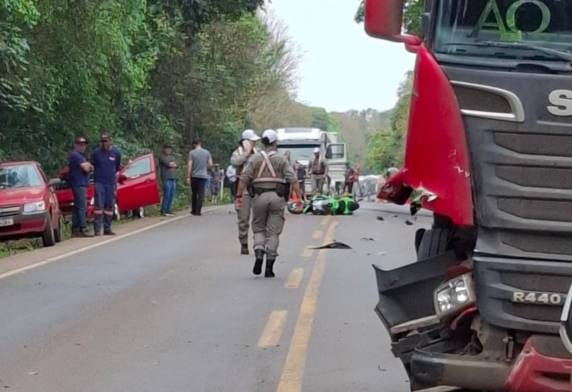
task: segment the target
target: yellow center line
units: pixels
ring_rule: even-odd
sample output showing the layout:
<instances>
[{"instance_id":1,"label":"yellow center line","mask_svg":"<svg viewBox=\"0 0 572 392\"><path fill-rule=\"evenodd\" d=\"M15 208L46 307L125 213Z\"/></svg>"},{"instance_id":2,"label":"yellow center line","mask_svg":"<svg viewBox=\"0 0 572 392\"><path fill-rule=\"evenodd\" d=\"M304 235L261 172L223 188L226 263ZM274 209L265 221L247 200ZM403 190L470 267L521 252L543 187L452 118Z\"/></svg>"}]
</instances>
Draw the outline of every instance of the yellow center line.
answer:
<instances>
[{"instance_id":1,"label":"yellow center line","mask_svg":"<svg viewBox=\"0 0 572 392\"><path fill-rule=\"evenodd\" d=\"M287 356L283 371L277 389L278 392L300 392L302 388L302 384L306 360L307 350L312 330L317 304L317 299L319 290L326 266L326 250L320 250L313 270L306 289ZM324 244L332 240L337 221L333 221L328 228L325 238Z\"/></svg>"},{"instance_id":2,"label":"yellow center line","mask_svg":"<svg viewBox=\"0 0 572 392\"><path fill-rule=\"evenodd\" d=\"M257 346L261 348L273 347L277 345L280 339L283 329L287 314L287 310L276 310L271 313L265 327L259 340Z\"/></svg>"},{"instance_id":3,"label":"yellow center line","mask_svg":"<svg viewBox=\"0 0 572 392\"><path fill-rule=\"evenodd\" d=\"M323 235L323 231L319 230L317 230L313 232L312 239L315 240L319 240L321 239Z\"/></svg>"},{"instance_id":4,"label":"yellow center line","mask_svg":"<svg viewBox=\"0 0 572 392\"><path fill-rule=\"evenodd\" d=\"M322 217L321 225L324 226L328 225L330 222L332 218L332 216L330 215L328 215L323 218Z\"/></svg>"},{"instance_id":5,"label":"yellow center line","mask_svg":"<svg viewBox=\"0 0 572 392\"><path fill-rule=\"evenodd\" d=\"M299 287L303 277L304 272L304 268L297 268L292 270L289 276L285 285L285 288L292 289L296 289Z\"/></svg>"},{"instance_id":6,"label":"yellow center line","mask_svg":"<svg viewBox=\"0 0 572 392\"><path fill-rule=\"evenodd\" d=\"M308 246L306 246L302 254L302 257L305 258L311 258L313 256L314 252L315 251Z\"/></svg>"}]
</instances>

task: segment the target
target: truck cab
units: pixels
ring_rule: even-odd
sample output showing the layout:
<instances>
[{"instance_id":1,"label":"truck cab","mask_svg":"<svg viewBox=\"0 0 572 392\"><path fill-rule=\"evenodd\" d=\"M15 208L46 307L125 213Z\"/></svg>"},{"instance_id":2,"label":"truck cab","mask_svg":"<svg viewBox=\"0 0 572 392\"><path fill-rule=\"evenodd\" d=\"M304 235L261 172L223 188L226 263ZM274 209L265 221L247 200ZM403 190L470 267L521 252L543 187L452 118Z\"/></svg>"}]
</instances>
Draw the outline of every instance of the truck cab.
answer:
<instances>
[{"instance_id":1,"label":"truck cab","mask_svg":"<svg viewBox=\"0 0 572 392\"><path fill-rule=\"evenodd\" d=\"M278 147L278 153L284 153L289 152L291 165L297 162L307 167L313 158L315 149L319 147L321 156L325 159L328 172L328 191L332 193L338 193L342 190L345 177L345 172L347 165L346 144L337 142L337 134L333 133L329 133L317 128L281 128L276 130L279 138ZM304 185L306 193L311 192L311 181L307 179Z\"/></svg>"},{"instance_id":2,"label":"truck cab","mask_svg":"<svg viewBox=\"0 0 572 392\"><path fill-rule=\"evenodd\" d=\"M425 3L422 37L403 33L403 0L365 0L365 28L371 36L405 44L406 49L417 54L403 168L384 184L379 197L400 204L409 203L413 212L423 207L434 213L432 229L419 232L411 245L417 249L417 261L392 271L375 266L379 295L377 312L391 336L393 353L402 360L411 380L412 390L448 384L473 390L535 391L568 391L571 385L572 353L569 342L570 306L564 306L572 281L572 19L572 1L545 0L430 0Z\"/></svg>"}]
</instances>

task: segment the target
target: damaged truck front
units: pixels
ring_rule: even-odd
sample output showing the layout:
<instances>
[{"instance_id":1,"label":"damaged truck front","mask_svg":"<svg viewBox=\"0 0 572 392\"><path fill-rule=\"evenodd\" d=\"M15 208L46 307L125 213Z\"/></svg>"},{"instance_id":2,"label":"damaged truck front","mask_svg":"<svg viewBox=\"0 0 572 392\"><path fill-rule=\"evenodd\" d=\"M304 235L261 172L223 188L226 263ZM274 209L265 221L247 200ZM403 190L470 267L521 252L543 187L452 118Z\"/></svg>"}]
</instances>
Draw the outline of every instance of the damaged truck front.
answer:
<instances>
[{"instance_id":1,"label":"damaged truck front","mask_svg":"<svg viewBox=\"0 0 572 392\"><path fill-rule=\"evenodd\" d=\"M402 360L411 380L412 390L444 385L473 390L535 392L571 390L572 356L570 311L572 271L572 0L426 0L421 37L402 33L404 0L365 0L365 24L368 35L405 44L406 49L417 54L403 169L389 179L378 196L399 204L409 203L413 213L423 207L435 213L432 229L419 231L412 242L417 250L417 261L400 268L387 271L375 265L379 296L376 311L391 336L393 353Z\"/></svg>"}]
</instances>

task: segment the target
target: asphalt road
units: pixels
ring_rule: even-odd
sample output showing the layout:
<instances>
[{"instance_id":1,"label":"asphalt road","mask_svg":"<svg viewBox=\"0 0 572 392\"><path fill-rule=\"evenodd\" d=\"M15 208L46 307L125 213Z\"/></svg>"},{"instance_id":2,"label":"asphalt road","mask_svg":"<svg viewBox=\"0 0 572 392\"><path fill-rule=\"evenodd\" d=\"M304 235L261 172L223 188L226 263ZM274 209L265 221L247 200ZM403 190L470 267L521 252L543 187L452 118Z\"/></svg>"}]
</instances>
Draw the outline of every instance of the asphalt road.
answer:
<instances>
[{"instance_id":1,"label":"asphalt road","mask_svg":"<svg viewBox=\"0 0 572 392\"><path fill-rule=\"evenodd\" d=\"M148 230L64 256L17 274L0 274L0 389L11 391L79 392L266 391L290 392L295 391L327 392L368 391L400 392L409 390L404 371L390 353L387 336L373 309L377 298L372 262L390 267L413 261L413 231L430 223L427 217L412 219L397 209L380 210L380 205L364 204L355 216L347 217L288 216L275 279L258 278L251 274L252 256L239 256L234 213L231 208L218 209L199 217L184 217ZM349 244L353 249L312 250L307 248L334 240Z\"/></svg>"}]
</instances>

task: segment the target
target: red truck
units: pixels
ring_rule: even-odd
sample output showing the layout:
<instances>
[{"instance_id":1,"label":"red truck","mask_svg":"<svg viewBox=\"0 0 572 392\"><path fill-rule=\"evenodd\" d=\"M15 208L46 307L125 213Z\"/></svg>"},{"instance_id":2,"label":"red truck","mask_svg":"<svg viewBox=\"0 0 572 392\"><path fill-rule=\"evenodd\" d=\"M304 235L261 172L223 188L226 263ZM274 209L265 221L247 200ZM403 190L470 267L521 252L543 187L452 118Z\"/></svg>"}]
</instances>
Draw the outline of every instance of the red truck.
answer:
<instances>
[{"instance_id":1,"label":"red truck","mask_svg":"<svg viewBox=\"0 0 572 392\"><path fill-rule=\"evenodd\" d=\"M417 249L417 261L390 271L374 265L380 299L375 309L391 337L393 354L402 360L414 390L444 385L486 391L551 392L571 390L572 358L571 284L572 280L572 2L559 0L425 0L421 37L403 33L404 0L365 0L365 29L370 36L405 44L407 50L417 55L403 167L384 184L378 197L400 204L410 201L413 214L421 207L434 212L432 229L419 231L411 243Z\"/></svg>"},{"instance_id":2,"label":"red truck","mask_svg":"<svg viewBox=\"0 0 572 392\"><path fill-rule=\"evenodd\" d=\"M62 240L62 217L54 187L59 183L58 179L48 180L39 163L30 161L8 162L0 163L0 241L38 237L42 238L44 246L51 246Z\"/></svg>"},{"instance_id":3,"label":"red truck","mask_svg":"<svg viewBox=\"0 0 572 392\"><path fill-rule=\"evenodd\" d=\"M132 210L141 215L139 211L145 207L158 204L160 201L155 163L153 154L147 154L131 160L117 175L118 181L115 214L117 219L122 215ZM60 174L61 182L57 187L57 197L62 211L66 216L71 215L73 208L73 194L67 182L67 174L64 169ZM93 183L90 179L90 184L87 190L88 210L88 220L92 221L94 206L94 190Z\"/></svg>"}]
</instances>

